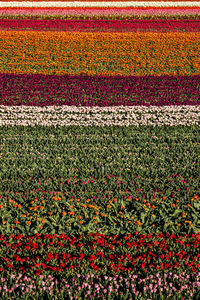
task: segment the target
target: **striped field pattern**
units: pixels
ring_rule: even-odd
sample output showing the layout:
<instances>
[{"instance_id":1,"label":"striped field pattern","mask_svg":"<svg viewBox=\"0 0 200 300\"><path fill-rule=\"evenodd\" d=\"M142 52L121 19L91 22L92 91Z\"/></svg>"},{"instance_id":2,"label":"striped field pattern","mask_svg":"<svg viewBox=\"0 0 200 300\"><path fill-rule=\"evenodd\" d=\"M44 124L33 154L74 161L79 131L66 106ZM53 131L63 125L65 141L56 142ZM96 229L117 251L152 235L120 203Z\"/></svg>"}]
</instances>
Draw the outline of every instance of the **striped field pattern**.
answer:
<instances>
[{"instance_id":1,"label":"striped field pattern","mask_svg":"<svg viewBox=\"0 0 200 300\"><path fill-rule=\"evenodd\" d=\"M1 299L101 299L116 300L200 299L200 0L129 1L99 0L15 1L1 0L0 5L0 294Z\"/></svg>"}]
</instances>

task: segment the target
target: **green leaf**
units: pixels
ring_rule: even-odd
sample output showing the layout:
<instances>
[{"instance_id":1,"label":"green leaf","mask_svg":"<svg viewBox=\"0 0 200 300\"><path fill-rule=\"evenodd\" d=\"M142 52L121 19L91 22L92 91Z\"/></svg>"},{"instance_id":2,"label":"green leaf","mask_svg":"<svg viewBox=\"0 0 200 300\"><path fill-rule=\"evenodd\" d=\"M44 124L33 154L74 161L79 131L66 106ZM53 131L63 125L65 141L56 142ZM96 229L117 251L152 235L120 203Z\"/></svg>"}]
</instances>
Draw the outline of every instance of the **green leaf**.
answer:
<instances>
[{"instance_id":1,"label":"green leaf","mask_svg":"<svg viewBox=\"0 0 200 300\"><path fill-rule=\"evenodd\" d=\"M194 203L194 207L198 210L200 210L200 202L195 201Z\"/></svg>"},{"instance_id":2,"label":"green leaf","mask_svg":"<svg viewBox=\"0 0 200 300\"><path fill-rule=\"evenodd\" d=\"M146 213L144 211L143 214L142 212L140 216L143 224L145 223Z\"/></svg>"},{"instance_id":3,"label":"green leaf","mask_svg":"<svg viewBox=\"0 0 200 300\"><path fill-rule=\"evenodd\" d=\"M179 209L176 209L173 214L174 217L181 213L183 211Z\"/></svg>"}]
</instances>

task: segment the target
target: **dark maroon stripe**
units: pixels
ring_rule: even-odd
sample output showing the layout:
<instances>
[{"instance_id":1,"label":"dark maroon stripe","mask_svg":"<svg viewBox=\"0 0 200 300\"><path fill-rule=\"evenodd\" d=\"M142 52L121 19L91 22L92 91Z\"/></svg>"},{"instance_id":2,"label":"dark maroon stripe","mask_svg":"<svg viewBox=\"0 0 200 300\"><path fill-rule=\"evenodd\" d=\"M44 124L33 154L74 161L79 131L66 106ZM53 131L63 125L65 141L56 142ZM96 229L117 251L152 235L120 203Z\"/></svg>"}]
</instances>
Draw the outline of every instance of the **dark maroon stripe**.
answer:
<instances>
[{"instance_id":1,"label":"dark maroon stripe","mask_svg":"<svg viewBox=\"0 0 200 300\"><path fill-rule=\"evenodd\" d=\"M146 76L142 77L130 76L126 77L120 76L109 77L101 76L75 76L65 75L61 76L55 75L42 75L36 74L32 75L4 74L0 74L0 105L31 105L40 106L55 105L110 106L125 105L129 106L134 105L187 105L200 105L200 75L192 76Z\"/></svg>"},{"instance_id":2,"label":"dark maroon stripe","mask_svg":"<svg viewBox=\"0 0 200 300\"><path fill-rule=\"evenodd\" d=\"M200 31L200 20L194 20L190 19L186 20L125 20L27 20L18 20L0 19L0 30L33 30L42 31L46 30L57 31L82 31L89 32L87 31L116 32L143 32L147 31L160 32L189 32Z\"/></svg>"}]
</instances>

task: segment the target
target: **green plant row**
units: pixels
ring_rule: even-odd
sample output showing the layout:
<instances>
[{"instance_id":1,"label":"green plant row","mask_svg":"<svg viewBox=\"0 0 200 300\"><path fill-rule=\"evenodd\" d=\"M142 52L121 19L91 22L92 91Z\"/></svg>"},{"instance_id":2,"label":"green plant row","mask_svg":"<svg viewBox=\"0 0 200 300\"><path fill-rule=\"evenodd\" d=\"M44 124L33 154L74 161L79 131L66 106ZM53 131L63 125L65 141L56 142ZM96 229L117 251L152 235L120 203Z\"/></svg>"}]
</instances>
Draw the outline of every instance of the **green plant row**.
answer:
<instances>
[{"instance_id":1,"label":"green plant row","mask_svg":"<svg viewBox=\"0 0 200 300\"><path fill-rule=\"evenodd\" d=\"M114 234L138 231L144 233L159 232L180 233L198 233L200 228L199 177L200 162L199 157L199 142L200 138L198 126L184 127L185 126L155 128L152 126L135 128L136 127L120 128L116 127L96 128L67 127L63 128L29 128L19 127L15 128L5 127L0 128L0 231L5 234L63 233L97 232L99 227L104 235L108 232Z\"/></svg>"},{"instance_id":2,"label":"green plant row","mask_svg":"<svg viewBox=\"0 0 200 300\"><path fill-rule=\"evenodd\" d=\"M80 179L94 176L99 182L108 174L118 176L122 176L122 178L131 180L135 178L135 174L139 174L141 178L147 178L156 181L163 180L174 173L187 179L191 177L198 178L200 166L199 153L200 131L198 126L192 126L188 128L183 126L179 126L170 128L166 126L155 128L152 126L142 126L138 128L134 127L122 128L117 127L95 128L68 127L60 128L30 128L20 127L16 128L0 127L0 166L1 170L0 175L0 190L4 190L8 189L16 191L20 190L15 184L19 178L26 180L31 177L36 178L40 177L46 179L49 177L64 178L69 178L74 175Z\"/></svg>"}]
</instances>

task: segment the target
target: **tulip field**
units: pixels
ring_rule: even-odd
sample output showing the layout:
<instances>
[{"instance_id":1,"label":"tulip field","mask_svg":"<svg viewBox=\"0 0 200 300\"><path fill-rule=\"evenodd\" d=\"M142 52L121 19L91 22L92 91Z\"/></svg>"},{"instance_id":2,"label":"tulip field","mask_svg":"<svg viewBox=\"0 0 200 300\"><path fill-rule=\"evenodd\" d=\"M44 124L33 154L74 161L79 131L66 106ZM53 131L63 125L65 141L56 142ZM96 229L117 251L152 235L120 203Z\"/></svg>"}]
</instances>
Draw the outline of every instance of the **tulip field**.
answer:
<instances>
[{"instance_id":1,"label":"tulip field","mask_svg":"<svg viewBox=\"0 0 200 300\"><path fill-rule=\"evenodd\" d=\"M200 300L200 2L192 0L149 1L109 0L13 1L1 0L0 5L0 295L1 299L62 300L84 299L127 300Z\"/></svg>"}]
</instances>

